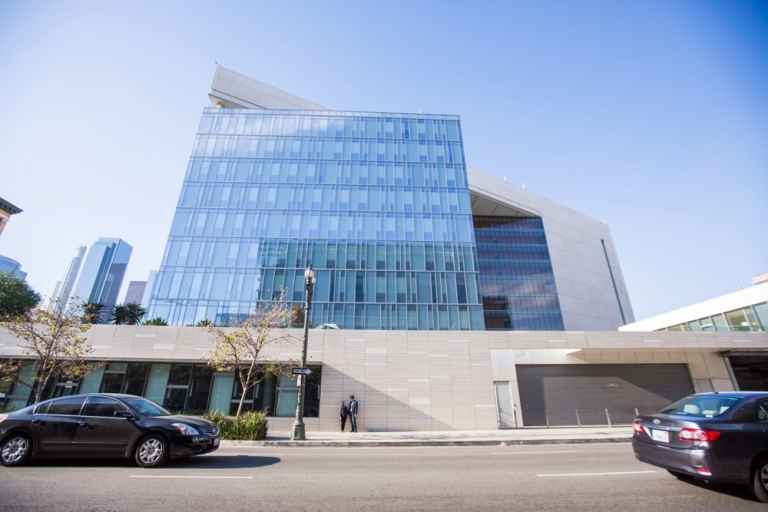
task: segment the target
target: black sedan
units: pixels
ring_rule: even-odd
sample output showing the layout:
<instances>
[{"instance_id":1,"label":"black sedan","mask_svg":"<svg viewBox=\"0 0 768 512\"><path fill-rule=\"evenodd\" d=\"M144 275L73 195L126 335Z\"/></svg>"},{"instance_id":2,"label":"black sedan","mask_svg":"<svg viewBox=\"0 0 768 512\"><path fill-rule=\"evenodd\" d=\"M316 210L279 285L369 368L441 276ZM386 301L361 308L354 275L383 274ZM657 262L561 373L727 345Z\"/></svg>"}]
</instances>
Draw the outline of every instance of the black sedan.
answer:
<instances>
[{"instance_id":1,"label":"black sedan","mask_svg":"<svg viewBox=\"0 0 768 512\"><path fill-rule=\"evenodd\" d=\"M0 463L5 466L17 466L28 462L33 457L118 457L133 458L141 467L158 467L168 459L208 453L219 448L219 429L211 422L198 418L173 415L152 401L137 396L116 394L86 394L53 399L13 412L0 415Z\"/></svg>"},{"instance_id":2,"label":"black sedan","mask_svg":"<svg viewBox=\"0 0 768 512\"><path fill-rule=\"evenodd\" d=\"M687 479L699 476L709 480L748 485L757 499L768 503L768 392L725 392L690 395L655 414L638 416L634 422L633 446L636 459L666 469L677 478Z\"/></svg>"}]
</instances>

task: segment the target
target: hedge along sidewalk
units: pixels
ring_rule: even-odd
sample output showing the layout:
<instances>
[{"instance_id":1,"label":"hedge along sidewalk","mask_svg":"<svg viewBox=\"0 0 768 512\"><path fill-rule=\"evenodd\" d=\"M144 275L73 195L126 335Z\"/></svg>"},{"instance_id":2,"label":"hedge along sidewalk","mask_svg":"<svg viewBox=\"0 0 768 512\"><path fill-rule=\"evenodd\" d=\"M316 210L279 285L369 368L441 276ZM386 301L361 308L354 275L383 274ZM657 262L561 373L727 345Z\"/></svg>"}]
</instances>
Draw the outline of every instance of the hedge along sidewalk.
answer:
<instances>
[{"instance_id":1,"label":"hedge along sidewalk","mask_svg":"<svg viewBox=\"0 0 768 512\"><path fill-rule=\"evenodd\" d=\"M630 442L633 432L632 427L609 427L558 428L528 428L482 431L357 432L306 432L307 441L291 441L289 432L270 432L265 440L259 441L221 441L221 447L349 447L446 446L498 446L503 443L508 445L581 443L601 443Z\"/></svg>"},{"instance_id":2,"label":"hedge along sidewalk","mask_svg":"<svg viewBox=\"0 0 768 512\"><path fill-rule=\"evenodd\" d=\"M265 412L261 411L250 411L242 413L239 417L228 416L222 413L208 413L203 415L202 418L215 424L218 427L221 440L251 440L253 441L262 440L267 436L268 426L268 418Z\"/></svg>"}]
</instances>

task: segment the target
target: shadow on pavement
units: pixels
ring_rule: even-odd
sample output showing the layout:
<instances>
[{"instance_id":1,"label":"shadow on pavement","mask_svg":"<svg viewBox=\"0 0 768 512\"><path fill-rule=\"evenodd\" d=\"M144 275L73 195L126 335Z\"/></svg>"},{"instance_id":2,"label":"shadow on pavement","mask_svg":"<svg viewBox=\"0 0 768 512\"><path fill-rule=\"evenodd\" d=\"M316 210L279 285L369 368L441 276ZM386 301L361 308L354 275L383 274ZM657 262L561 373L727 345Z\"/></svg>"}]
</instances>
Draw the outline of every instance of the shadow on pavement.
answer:
<instances>
[{"instance_id":1,"label":"shadow on pavement","mask_svg":"<svg viewBox=\"0 0 768 512\"><path fill-rule=\"evenodd\" d=\"M183 459L177 459L169 461L164 467L178 469L239 469L256 468L270 466L281 462L280 458L272 456L244 455L225 456L221 455L210 454L208 455Z\"/></svg>"},{"instance_id":2,"label":"shadow on pavement","mask_svg":"<svg viewBox=\"0 0 768 512\"><path fill-rule=\"evenodd\" d=\"M746 501L757 502L747 487L742 485L718 482L713 482L698 478L692 478L694 479L684 481L680 480L680 483L683 483L697 487L707 491L720 493L742 499Z\"/></svg>"},{"instance_id":3,"label":"shadow on pavement","mask_svg":"<svg viewBox=\"0 0 768 512\"><path fill-rule=\"evenodd\" d=\"M270 466L281 462L280 458L272 456L244 455L227 456L210 454L193 457L168 460L165 465L157 469L141 469L130 459L97 459L83 458L39 459L32 461L31 466L36 467L67 467L74 468L78 467L89 468L99 467L130 468L145 471L156 471L166 469L237 469L256 468Z\"/></svg>"}]
</instances>

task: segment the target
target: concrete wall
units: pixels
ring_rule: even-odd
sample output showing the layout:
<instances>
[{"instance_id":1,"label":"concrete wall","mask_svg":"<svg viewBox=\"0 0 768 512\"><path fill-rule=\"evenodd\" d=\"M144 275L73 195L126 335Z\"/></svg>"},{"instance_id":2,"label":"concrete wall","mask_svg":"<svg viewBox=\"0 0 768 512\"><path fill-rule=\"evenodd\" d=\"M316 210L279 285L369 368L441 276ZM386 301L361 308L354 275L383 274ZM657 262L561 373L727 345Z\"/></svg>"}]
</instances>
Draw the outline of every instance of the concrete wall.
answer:
<instances>
[{"instance_id":1,"label":"concrete wall","mask_svg":"<svg viewBox=\"0 0 768 512\"><path fill-rule=\"evenodd\" d=\"M326 108L314 103L223 67L217 64L212 82L209 97L213 106L220 106L224 108L282 109L315 110L327 110Z\"/></svg>"},{"instance_id":2,"label":"concrete wall","mask_svg":"<svg viewBox=\"0 0 768 512\"><path fill-rule=\"evenodd\" d=\"M323 364L320 417L306 420L308 430L338 430L337 408L340 401L353 393L360 402L359 426L361 430L455 430L497 429L497 418L494 381L516 381L515 364L687 363L698 391L733 389L719 350L768 350L768 333L732 333L656 332L652 333L594 332L368 331L311 330L308 351L309 362ZM94 348L94 358L103 360L198 361L210 347L209 335L204 329L191 327L105 326L92 327L87 335ZM269 346L266 355L283 359L300 357L302 330L290 329L294 339ZM15 338L0 328L0 357L19 357L23 354ZM293 418L276 418L271 421L273 430L289 430ZM514 387L513 402L520 403Z\"/></svg>"}]
</instances>

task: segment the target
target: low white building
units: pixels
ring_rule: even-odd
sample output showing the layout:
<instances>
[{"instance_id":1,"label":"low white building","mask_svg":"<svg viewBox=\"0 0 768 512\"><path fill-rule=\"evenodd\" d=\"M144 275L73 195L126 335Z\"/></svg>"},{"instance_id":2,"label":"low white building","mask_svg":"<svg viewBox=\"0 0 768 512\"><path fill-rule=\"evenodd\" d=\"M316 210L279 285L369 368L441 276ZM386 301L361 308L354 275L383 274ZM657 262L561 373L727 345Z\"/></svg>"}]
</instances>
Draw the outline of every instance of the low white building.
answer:
<instances>
[{"instance_id":1,"label":"low white building","mask_svg":"<svg viewBox=\"0 0 768 512\"><path fill-rule=\"evenodd\" d=\"M753 286L649 318L619 327L619 331L764 331L768 330L768 272L753 278Z\"/></svg>"}]
</instances>

